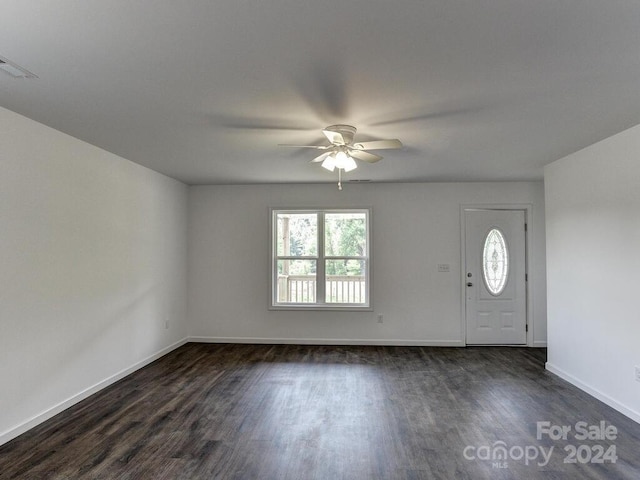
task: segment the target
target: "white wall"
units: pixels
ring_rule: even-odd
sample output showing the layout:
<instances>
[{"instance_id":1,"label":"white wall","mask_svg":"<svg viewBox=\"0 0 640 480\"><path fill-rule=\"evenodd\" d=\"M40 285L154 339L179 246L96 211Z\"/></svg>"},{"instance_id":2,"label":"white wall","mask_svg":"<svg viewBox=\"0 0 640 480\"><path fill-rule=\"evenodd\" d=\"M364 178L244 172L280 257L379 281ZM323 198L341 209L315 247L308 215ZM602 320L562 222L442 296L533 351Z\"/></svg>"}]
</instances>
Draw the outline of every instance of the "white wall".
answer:
<instances>
[{"instance_id":1,"label":"white wall","mask_svg":"<svg viewBox=\"0 0 640 480\"><path fill-rule=\"evenodd\" d=\"M187 186L4 109L0 110L0 444L6 441L174 346L186 337L186 246Z\"/></svg>"},{"instance_id":2,"label":"white wall","mask_svg":"<svg viewBox=\"0 0 640 480\"><path fill-rule=\"evenodd\" d=\"M634 381L634 366L640 366L640 310L637 303L638 275L640 268L640 127L635 127L553 163L545 168L545 184L547 231L548 313L548 369L575 384L636 420L640 422L640 382Z\"/></svg>"},{"instance_id":3,"label":"white wall","mask_svg":"<svg viewBox=\"0 0 640 480\"><path fill-rule=\"evenodd\" d=\"M190 336L202 341L255 341L459 345L464 343L461 313L461 275L460 204L533 204L531 276L533 291L533 339L539 347L546 343L546 296L544 262L544 196L542 182L532 183L345 184L343 192L338 192L335 185L198 186L190 188L188 307ZM373 312L333 312L269 311L269 207L294 207L298 206L337 206L372 207ZM437 273L439 263L450 263L451 273ZM378 324L375 317L384 314L384 324Z\"/></svg>"}]
</instances>

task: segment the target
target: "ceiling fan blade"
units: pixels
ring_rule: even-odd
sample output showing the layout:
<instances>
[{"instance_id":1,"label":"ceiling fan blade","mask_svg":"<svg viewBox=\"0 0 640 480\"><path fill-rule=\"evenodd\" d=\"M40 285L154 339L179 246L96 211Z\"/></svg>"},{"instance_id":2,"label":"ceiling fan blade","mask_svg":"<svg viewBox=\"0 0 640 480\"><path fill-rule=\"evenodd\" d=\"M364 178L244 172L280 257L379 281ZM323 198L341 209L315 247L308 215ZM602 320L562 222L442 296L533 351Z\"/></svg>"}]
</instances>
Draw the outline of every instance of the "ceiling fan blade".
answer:
<instances>
[{"instance_id":1,"label":"ceiling fan blade","mask_svg":"<svg viewBox=\"0 0 640 480\"><path fill-rule=\"evenodd\" d=\"M317 163L322 162L334 152L326 152L313 159L310 163Z\"/></svg>"},{"instance_id":2,"label":"ceiling fan blade","mask_svg":"<svg viewBox=\"0 0 640 480\"><path fill-rule=\"evenodd\" d=\"M322 150L325 150L333 146L331 145L325 145L327 146L319 145L303 145L283 144L278 144L278 146L282 147L303 148L310 148Z\"/></svg>"},{"instance_id":3,"label":"ceiling fan blade","mask_svg":"<svg viewBox=\"0 0 640 480\"><path fill-rule=\"evenodd\" d=\"M344 145L347 143L344 138L342 134L339 132L328 130L327 131L326 129L322 131L323 133L332 144L340 145Z\"/></svg>"},{"instance_id":4,"label":"ceiling fan blade","mask_svg":"<svg viewBox=\"0 0 640 480\"><path fill-rule=\"evenodd\" d=\"M359 142L354 144L353 147L359 150L365 150L388 149L393 149L402 148L403 144L397 139L388 139L386 140L380 140L364 142Z\"/></svg>"},{"instance_id":5,"label":"ceiling fan blade","mask_svg":"<svg viewBox=\"0 0 640 480\"><path fill-rule=\"evenodd\" d=\"M363 151L362 150L353 149L349 151L349 155L356 159L370 163L374 163L384 158L378 155Z\"/></svg>"}]
</instances>

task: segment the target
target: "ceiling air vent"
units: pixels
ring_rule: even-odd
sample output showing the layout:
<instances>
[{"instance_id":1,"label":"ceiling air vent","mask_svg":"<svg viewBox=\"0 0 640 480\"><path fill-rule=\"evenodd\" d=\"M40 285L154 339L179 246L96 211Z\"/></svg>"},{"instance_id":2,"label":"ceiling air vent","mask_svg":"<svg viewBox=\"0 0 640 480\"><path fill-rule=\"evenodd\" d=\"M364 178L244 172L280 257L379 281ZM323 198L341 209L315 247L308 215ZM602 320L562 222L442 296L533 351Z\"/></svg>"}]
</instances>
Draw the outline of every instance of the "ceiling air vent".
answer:
<instances>
[{"instance_id":1,"label":"ceiling air vent","mask_svg":"<svg viewBox=\"0 0 640 480\"><path fill-rule=\"evenodd\" d=\"M10 75L15 78L38 78L36 75L29 71L2 57L0 57L0 70Z\"/></svg>"}]
</instances>

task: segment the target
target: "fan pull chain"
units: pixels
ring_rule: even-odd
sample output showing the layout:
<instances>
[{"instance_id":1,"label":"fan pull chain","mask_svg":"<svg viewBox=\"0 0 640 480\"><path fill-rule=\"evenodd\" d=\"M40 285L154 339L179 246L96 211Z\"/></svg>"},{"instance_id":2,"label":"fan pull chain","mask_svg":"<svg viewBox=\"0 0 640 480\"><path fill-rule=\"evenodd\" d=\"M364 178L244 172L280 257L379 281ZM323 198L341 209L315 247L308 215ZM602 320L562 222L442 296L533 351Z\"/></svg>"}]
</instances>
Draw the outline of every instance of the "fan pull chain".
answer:
<instances>
[{"instance_id":1,"label":"fan pull chain","mask_svg":"<svg viewBox=\"0 0 640 480\"><path fill-rule=\"evenodd\" d=\"M342 187L341 176L342 170L340 167L338 170L339 177L338 184L338 190L342 191Z\"/></svg>"}]
</instances>

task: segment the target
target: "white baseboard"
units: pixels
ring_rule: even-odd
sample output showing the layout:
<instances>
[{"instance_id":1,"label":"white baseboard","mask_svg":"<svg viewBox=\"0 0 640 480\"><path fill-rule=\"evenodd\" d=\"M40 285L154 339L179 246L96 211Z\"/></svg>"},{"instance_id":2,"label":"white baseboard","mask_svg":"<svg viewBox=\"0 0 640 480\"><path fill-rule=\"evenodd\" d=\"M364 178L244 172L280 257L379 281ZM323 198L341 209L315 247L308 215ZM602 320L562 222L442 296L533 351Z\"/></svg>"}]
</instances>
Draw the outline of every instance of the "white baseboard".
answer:
<instances>
[{"instance_id":1,"label":"white baseboard","mask_svg":"<svg viewBox=\"0 0 640 480\"><path fill-rule=\"evenodd\" d=\"M186 343L189 339L185 338L177 342L130 366L74 395L52 407L36 415L24 422L4 432L0 433L0 445L4 444L16 437L81 401L123 378L137 370L149 364Z\"/></svg>"},{"instance_id":2,"label":"white baseboard","mask_svg":"<svg viewBox=\"0 0 640 480\"><path fill-rule=\"evenodd\" d=\"M343 339L303 338L275 338L253 337L205 337L193 336L188 339L189 342L203 343L227 343L250 344L289 344L312 345L371 345L394 346L429 346L452 347L465 347L464 342L456 340L444 341L420 340L390 339Z\"/></svg>"},{"instance_id":3,"label":"white baseboard","mask_svg":"<svg viewBox=\"0 0 640 480\"><path fill-rule=\"evenodd\" d=\"M547 346L547 341L534 341L533 346L535 348L546 348Z\"/></svg>"},{"instance_id":4,"label":"white baseboard","mask_svg":"<svg viewBox=\"0 0 640 480\"><path fill-rule=\"evenodd\" d=\"M547 362L545 366L548 371L558 376L577 387L599 400L638 423L640 423L640 413L621 403L611 397L583 382L572 375L548 362Z\"/></svg>"}]
</instances>

